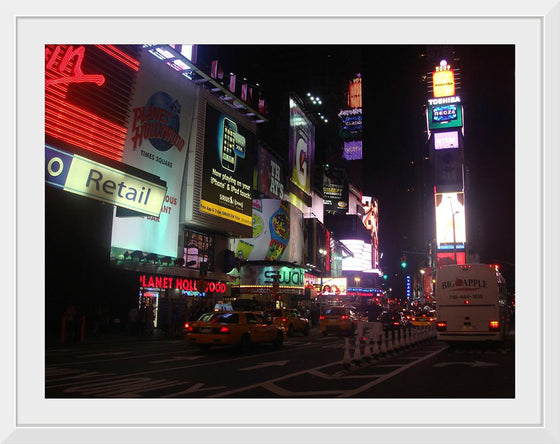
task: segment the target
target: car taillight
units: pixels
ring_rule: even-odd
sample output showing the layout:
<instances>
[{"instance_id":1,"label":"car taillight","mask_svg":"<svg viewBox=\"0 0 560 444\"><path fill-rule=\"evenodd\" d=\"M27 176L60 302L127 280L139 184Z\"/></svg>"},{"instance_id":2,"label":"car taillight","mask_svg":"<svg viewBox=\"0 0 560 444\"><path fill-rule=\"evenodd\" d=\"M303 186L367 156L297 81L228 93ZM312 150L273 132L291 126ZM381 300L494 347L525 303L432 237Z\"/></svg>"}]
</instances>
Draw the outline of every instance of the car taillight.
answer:
<instances>
[{"instance_id":1,"label":"car taillight","mask_svg":"<svg viewBox=\"0 0 560 444\"><path fill-rule=\"evenodd\" d=\"M349 319L349 316L347 315L344 315L340 316L341 321L342 320L345 320Z\"/></svg>"},{"instance_id":2,"label":"car taillight","mask_svg":"<svg viewBox=\"0 0 560 444\"><path fill-rule=\"evenodd\" d=\"M394 324L393 325L397 326L400 324L398 323L400 322L396 321L392 323Z\"/></svg>"},{"instance_id":3,"label":"car taillight","mask_svg":"<svg viewBox=\"0 0 560 444\"><path fill-rule=\"evenodd\" d=\"M229 328L230 327L224 326L220 328L220 333L229 333Z\"/></svg>"},{"instance_id":4,"label":"car taillight","mask_svg":"<svg viewBox=\"0 0 560 444\"><path fill-rule=\"evenodd\" d=\"M411 321L416 321L417 318L415 317L410 318L413 320Z\"/></svg>"},{"instance_id":5,"label":"car taillight","mask_svg":"<svg viewBox=\"0 0 560 444\"><path fill-rule=\"evenodd\" d=\"M192 332L194 330L192 325L188 322L184 324L184 330L188 332Z\"/></svg>"},{"instance_id":6,"label":"car taillight","mask_svg":"<svg viewBox=\"0 0 560 444\"><path fill-rule=\"evenodd\" d=\"M439 321L441 322L437 322L437 331L446 331L447 329L447 323L444 321Z\"/></svg>"},{"instance_id":7,"label":"car taillight","mask_svg":"<svg viewBox=\"0 0 560 444\"><path fill-rule=\"evenodd\" d=\"M319 319L321 320L325 320L325 316L323 315L321 315Z\"/></svg>"},{"instance_id":8,"label":"car taillight","mask_svg":"<svg viewBox=\"0 0 560 444\"><path fill-rule=\"evenodd\" d=\"M434 321L434 318L429 318L430 323L431 322Z\"/></svg>"},{"instance_id":9,"label":"car taillight","mask_svg":"<svg viewBox=\"0 0 560 444\"><path fill-rule=\"evenodd\" d=\"M286 322L287 320L287 318L282 318L282 322Z\"/></svg>"},{"instance_id":10,"label":"car taillight","mask_svg":"<svg viewBox=\"0 0 560 444\"><path fill-rule=\"evenodd\" d=\"M489 327L490 331L497 331L500 329L500 325L499 321L494 320L489 322Z\"/></svg>"}]
</instances>

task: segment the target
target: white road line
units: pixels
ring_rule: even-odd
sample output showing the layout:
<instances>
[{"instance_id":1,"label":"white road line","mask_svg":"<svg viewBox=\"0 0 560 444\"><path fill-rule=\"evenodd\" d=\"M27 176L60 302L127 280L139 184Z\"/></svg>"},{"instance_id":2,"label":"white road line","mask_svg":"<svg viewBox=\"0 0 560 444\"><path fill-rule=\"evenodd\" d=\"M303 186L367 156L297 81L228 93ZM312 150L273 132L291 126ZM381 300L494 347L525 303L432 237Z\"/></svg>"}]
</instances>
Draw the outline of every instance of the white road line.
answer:
<instances>
[{"instance_id":1,"label":"white road line","mask_svg":"<svg viewBox=\"0 0 560 444\"><path fill-rule=\"evenodd\" d=\"M440 353L448 348L448 346L443 346L442 348L431 353L417 360L410 363L406 364L392 372L382 376L376 380L362 386L356 389L350 390L346 392L342 395L337 397L347 398L362 392L380 383L385 381L415 365L418 363L428 359Z\"/></svg>"}]
</instances>

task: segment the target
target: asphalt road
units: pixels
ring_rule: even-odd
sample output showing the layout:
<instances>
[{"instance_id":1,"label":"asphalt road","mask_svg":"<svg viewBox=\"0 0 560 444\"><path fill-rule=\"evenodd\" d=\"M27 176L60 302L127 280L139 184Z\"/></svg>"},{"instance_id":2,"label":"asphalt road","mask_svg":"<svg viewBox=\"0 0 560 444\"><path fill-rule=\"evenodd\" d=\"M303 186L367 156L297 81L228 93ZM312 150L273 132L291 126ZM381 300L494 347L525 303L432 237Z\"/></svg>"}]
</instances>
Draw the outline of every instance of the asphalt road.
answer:
<instances>
[{"instance_id":1,"label":"asphalt road","mask_svg":"<svg viewBox=\"0 0 560 444\"><path fill-rule=\"evenodd\" d=\"M117 340L72 346L47 347L45 363L45 398L340 398L515 398L515 347L513 334L502 346L472 345L455 349L436 340L432 333L418 334L396 350L380 353L384 349L369 344L369 353L362 342L357 350L356 338L329 336L324 338L314 328L310 335L287 338L281 350L264 344L245 353L232 348L212 349L206 353L180 339L124 338Z\"/></svg>"}]
</instances>

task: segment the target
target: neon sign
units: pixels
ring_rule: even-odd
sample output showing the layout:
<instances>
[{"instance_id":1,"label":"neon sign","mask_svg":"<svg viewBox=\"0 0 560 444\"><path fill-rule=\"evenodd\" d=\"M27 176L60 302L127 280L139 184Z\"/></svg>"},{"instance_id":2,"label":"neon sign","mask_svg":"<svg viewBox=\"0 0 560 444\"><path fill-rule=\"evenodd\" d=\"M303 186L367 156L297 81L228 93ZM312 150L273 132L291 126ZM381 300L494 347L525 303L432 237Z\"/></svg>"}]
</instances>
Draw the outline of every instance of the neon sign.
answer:
<instances>
[{"instance_id":1,"label":"neon sign","mask_svg":"<svg viewBox=\"0 0 560 444\"><path fill-rule=\"evenodd\" d=\"M141 287L148 288L171 289L177 289L187 291L198 292L197 284L201 281L193 279L171 276L152 275L146 274L141 274L139 277L139 282ZM204 292L217 293L226 293L226 283L219 281L205 281L206 285Z\"/></svg>"},{"instance_id":2,"label":"neon sign","mask_svg":"<svg viewBox=\"0 0 560 444\"><path fill-rule=\"evenodd\" d=\"M131 72L138 71L140 62L113 45L89 45L76 47L71 45L45 45L45 135L51 138L110 159L121 161L126 134L125 124L128 111L128 87L133 79ZM91 67L99 72L84 73L84 65ZM98 55L89 59L88 54L96 51ZM111 64L107 61L108 57L119 63ZM79 93L74 95L74 87Z\"/></svg>"}]
</instances>

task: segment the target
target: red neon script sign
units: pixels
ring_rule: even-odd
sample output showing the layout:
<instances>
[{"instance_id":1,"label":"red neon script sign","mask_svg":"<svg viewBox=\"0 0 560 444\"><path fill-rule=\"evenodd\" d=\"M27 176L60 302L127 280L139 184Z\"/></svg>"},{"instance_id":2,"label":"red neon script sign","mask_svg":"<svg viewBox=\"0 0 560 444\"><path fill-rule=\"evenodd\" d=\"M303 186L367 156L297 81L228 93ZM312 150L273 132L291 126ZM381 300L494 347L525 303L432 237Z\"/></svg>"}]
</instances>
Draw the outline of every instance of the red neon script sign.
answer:
<instances>
[{"instance_id":1,"label":"red neon script sign","mask_svg":"<svg viewBox=\"0 0 560 444\"><path fill-rule=\"evenodd\" d=\"M105 76L98 74L87 75L83 73L81 66L84 58L85 48L81 46L75 49L71 45L64 50L61 46L56 46L52 52L47 48L45 49L46 69L62 76L57 78L46 79L45 86L48 87L54 84L85 83L89 82L101 86L105 81Z\"/></svg>"}]
</instances>

